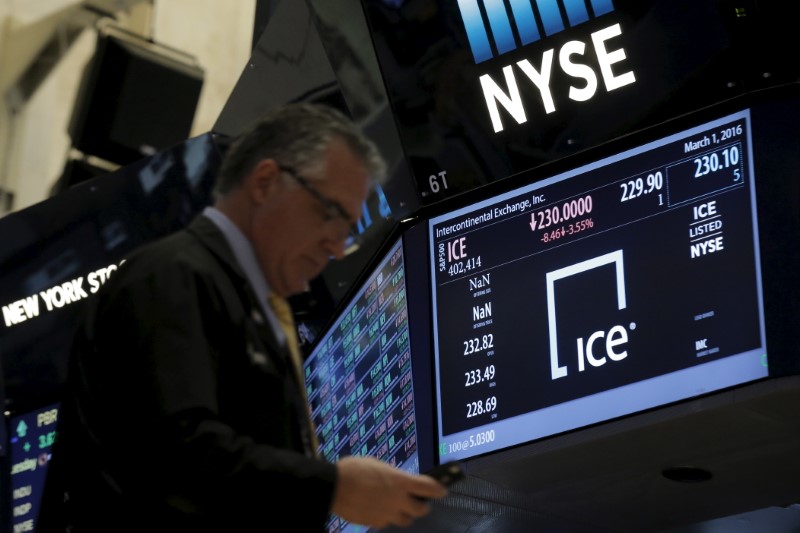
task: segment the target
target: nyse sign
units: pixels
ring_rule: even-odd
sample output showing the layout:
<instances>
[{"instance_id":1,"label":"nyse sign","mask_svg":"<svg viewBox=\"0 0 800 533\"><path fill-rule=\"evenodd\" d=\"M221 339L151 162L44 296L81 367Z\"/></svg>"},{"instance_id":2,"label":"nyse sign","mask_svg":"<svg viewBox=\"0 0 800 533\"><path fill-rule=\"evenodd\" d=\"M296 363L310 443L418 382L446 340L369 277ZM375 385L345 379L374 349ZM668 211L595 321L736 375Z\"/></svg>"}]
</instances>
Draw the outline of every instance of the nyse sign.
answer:
<instances>
[{"instance_id":1,"label":"nyse sign","mask_svg":"<svg viewBox=\"0 0 800 533\"><path fill-rule=\"evenodd\" d=\"M540 24L547 38L564 31L567 26L573 28L597 17L613 12L614 8L610 0L591 0L592 13L588 12L583 1L564 0L560 8L556 0L537 0L534 13L532 0L516 0L510 3L512 14L507 13L503 2L496 0L484 0L483 7L488 22L486 26L477 0L459 0L459 7L476 64L518 49L517 40L523 45L525 58L502 66L502 76L483 73L478 79L495 134L505 129L501 108L518 124L525 124L529 119L530 110L526 111L524 101L537 101L546 115L557 111L556 99L566 98L578 102L587 102L597 94L601 81L606 93L634 83L637 77L626 61L627 56L623 47L614 48L615 39L623 34L619 22L590 33L588 38L570 40L558 48L552 47L538 53L545 45L539 30ZM554 79L567 78L566 93L554 95ZM498 54L493 54L489 38L491 33ZM489 68L496 69L500 60L496 59ZM511 18L516 29L516 39L512 29Z\"/></svg>"},{"instance_id":2,"label":"nyse sign","mask_svg":"<svg viewBox=\"0 0 800 533\"><path fill-rule=\"evenodd\" d=\"M553 75L555 50L547 49L541 56L538 69L527 58L517 62L516 66L525 76L528 85L522 85L522 91L515 75L513 65L504 66L503 71L505 88L499 84L488 74L481 75L480 81L489 114L495 132L503 131L504 127L500 114L498 105L505 109L519 125L528 121L521 94L525 92L537 91L545 113L549 114L557 111L551 85ZM570 100L584 102L594 97L598 90L598 75L592 68L578 59L584 56L586 51L586 44L581 41L570 41L561 47L558 53L558 65L562 71L570 77L580 81L569 85L567 95ZM622 33L618 23L591 34L591 40L606 93L636 82L635 74L630 70L616 76L612 70L614 64L624 61L627 56L623 48L609 50L606 42Z\"/></svg>"}]
</instances>

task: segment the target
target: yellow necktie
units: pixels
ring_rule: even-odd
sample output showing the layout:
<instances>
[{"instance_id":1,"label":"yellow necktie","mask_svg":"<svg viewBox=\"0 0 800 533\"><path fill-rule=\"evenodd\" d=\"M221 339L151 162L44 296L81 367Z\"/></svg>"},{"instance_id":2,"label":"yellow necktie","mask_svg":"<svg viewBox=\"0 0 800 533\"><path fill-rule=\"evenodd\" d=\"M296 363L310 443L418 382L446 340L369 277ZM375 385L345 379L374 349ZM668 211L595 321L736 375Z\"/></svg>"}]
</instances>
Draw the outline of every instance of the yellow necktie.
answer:
<instances>
[{"instance_id":1,"label":"yellow necktie","mask_svg":"<svg viewBox=\"0 0 800 533\"><path fill-rule=\"evenodd\" d=\"M301 356L297 334L292 311L290 306L286 300L274 293L270 293L268 297L268 302L275 314L287 338L287 344L292 360L297 381L302 393L308 412L308 422L312 451L316 456L319 445L318 439L316 434L311 416L311 410L306 393L305 381L303 373L303 361Z\"/></svg>"}]
</instances>

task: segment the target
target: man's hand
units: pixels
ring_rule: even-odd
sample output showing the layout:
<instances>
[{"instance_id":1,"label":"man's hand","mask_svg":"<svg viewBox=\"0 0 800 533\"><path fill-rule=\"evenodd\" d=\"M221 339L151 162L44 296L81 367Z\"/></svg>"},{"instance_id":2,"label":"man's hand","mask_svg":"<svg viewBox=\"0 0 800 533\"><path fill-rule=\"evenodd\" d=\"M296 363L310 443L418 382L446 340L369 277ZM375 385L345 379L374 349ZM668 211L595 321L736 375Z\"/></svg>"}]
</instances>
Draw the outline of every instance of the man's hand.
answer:
<instances>
[{"instance_id":1,"label":"man's hand","mask_svg":"<svg viewBox=\"0 0 800 533\"><path fill-rule=\"evenodd\" d=\"M424 516L430 512L430 506L427 500L442 498L447 494L446 488L431 477L423 475L414 475L396 468L373 457L347 456L337 462L338 480L331 511L349 522L373 527L382 528L392 525L399 526L408 526L417 518Z\"/></svg>"}]
</instances>

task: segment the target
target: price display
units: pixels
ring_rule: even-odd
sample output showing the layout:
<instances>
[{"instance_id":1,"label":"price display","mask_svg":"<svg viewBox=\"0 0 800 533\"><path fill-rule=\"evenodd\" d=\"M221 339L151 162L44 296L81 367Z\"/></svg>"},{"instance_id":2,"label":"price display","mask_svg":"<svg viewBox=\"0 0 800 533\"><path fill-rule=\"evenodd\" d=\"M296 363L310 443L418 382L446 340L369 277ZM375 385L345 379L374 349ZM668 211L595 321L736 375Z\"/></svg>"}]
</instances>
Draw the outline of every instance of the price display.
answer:
<instances>
[{"instance_id":1,"label":"price display","mask_svg":"<svg viewBox=\"0 0 800 533\"><path fill-rule=\"evenodd\" d=\"M742 111L432 218L429 223L440 461L465 458L766 376L764 331L748 111Z\"/></svg>"},{"instance_id":2,"label":"price display","mask_svg":"<svg viewBox=\"0 0 800 533\"><path fill-rule=\"evenodd\" d=\"M307 393L323 456L333 462L346 455L372 455L410 472L419 473L407 305L402 241L398 240L380 261L317 344L304 365ZM333 516L327 531L360 531L359 526L351 525Z\"/></svg>"},{"instance_id":3,"label":"price display","mask_svg":"<svg viewBox=\"0 0 800 533\"><path fill-rule=\"evenodd\" d=\"M36 410L10 417L11 501L10 514L13 531L35 531L39 516L39 511L48 469L52 455L52 451L57 435L56 429L60 405L53 404Z\"/></svg>"}]
</instances>

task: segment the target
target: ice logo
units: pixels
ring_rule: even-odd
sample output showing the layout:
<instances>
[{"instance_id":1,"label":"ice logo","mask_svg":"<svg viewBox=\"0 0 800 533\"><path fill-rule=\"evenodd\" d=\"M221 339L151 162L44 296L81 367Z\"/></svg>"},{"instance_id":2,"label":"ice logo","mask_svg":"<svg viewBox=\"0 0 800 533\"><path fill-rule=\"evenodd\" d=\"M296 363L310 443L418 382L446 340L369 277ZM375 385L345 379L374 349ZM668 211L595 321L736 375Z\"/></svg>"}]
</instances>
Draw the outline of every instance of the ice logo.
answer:
<instances>
[{"instance_id":1,"label":"ice logo","mask_svg":"<svg viewBox=\"0 0 800 533\"><path fill-rule=\"evenodd\" d=\"M557 332L555 286L555 282L612 263L615 268L617 310L624 310L627 306L623 250L617 250L612 252L553 271L546 274L549 335L550 339L550 363L552 380L568 376L568 366L560 364ZM615 325L607 332L601 330L593 333L584 341L583 337L577 338L577 366L579 372L585 371L587 362L593 367L603 366L608 360L619 361L627 357L628 330L620 325ZM596 355L595 350L598 343L604 355ZM632 323L631 328L636 326Z\"/></svg>"}]
</instances>

